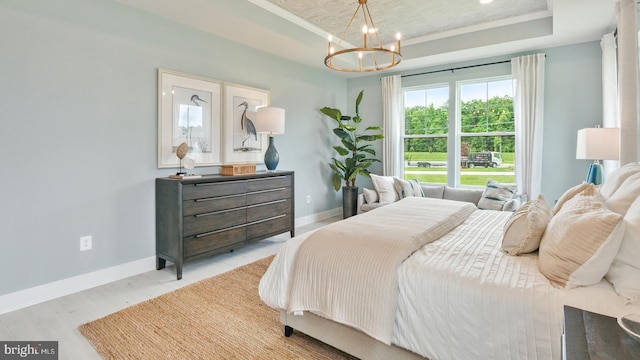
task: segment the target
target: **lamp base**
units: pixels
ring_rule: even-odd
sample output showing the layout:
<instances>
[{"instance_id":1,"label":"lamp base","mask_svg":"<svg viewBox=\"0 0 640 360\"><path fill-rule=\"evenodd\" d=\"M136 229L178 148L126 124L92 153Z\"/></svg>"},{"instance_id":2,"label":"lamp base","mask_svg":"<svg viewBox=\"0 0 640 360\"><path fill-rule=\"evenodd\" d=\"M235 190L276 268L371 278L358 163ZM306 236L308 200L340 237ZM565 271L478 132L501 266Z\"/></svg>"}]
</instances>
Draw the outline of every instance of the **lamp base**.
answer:
<instances>
[{"instance_id":1,"label":"lamp base","mask_svg":"<svg viewBox=\"0 0 640 360\"><path fill-rule=\"evenodd\" d=\"M587 175L586 182L589 183L596 185L600 185L604 182L604 178L603 171L601 164L597 163L592 163L590 166L589 170Z\"/></svg>"},{"instance_id":2,"label":"lamp base","mask_svg":"<svg viewBox=\"0 0 640 360\"><path fill-rule=\"evenodd\" d=\"M275 170L279 162L279 155L276 149L274 144L274 140L273 136L269 136L269 144L267 149L265 153L264 162L268 170L272 171Z\"/></svg>"}]
</instances>

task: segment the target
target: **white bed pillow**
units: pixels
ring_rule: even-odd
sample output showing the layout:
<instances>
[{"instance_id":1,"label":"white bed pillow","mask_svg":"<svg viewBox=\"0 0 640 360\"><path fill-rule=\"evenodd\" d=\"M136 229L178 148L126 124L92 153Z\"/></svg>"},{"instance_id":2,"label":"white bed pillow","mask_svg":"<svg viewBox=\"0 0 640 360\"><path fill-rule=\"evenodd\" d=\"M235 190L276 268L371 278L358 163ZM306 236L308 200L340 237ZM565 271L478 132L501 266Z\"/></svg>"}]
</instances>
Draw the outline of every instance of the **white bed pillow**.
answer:
<instances>
[{"instance_id":1,"label":"white bed pillow","mask_svg":"<svg viewBox=\"0 0 640 360\"><path fill-rule=\"evenodd\" d=\"M589 184L585 190L565 203L560 210L551 220L543 236L539 251L539 270L553 285L568 288L592 285L600 281L608 271L619 249L624 232L624 223L621 215L611 211L606 208L594 184Z\"/></svg>"},{"instance_id":2,"label":"white bed pillow","mask_svg":"<svg viewBox=\"0 0 640 360\"><path fill-rule=\"evenodd\" d=\"M405 180L393 177L394 187L396 192L400 198L413 197L425 197L421 187L417 179Z\"/></svg>"},{"instance_id":3,"label":"white bed pillow","mask_svg":"<svg viewBox=\"0 0 640 360\"><path fill-rule=\"evenodd\" d=\"M632 302L640 300L640 197L633 202L624 217L625 231L620 248L612 264L605 277L614 287L617 293Z\"/></svg>"},{"instance_id":4,"label":"white bed pillow","mask_svg":"<svg viewBox=\"0 0 640 360\"><path fill-rule=\"evenodd\" d=\"M397 201L400 199L398 195L395 190L393 177L389 176L381 176L373 174L369 174L373 183L375 189L378 193L380 203L388 203Z\"/></svg>"},{"instance_id":5,"label":"white bed pillow","mask_svg":"<svg viewBox=\"0 0 640 360\"><path fill-rule=\"evenodd\" d=\"M516 185L506 185L490 179L487 183L486 187L478 204L478 209L491 210L496 210L501 211L505 203L512 198L516 191Z\"/></svg>"},{"instance_id":6,"label":"white bed pillow","mask_svg":"<svg viewBox=\"0 0 640 360\"><path fill-rule=\"evenodd\" d=\"M589 184L585 182L582 183L571 188L564 192L564 193L559 199L556 203L554 207L554 213L558 213L564 204L566 202L571 199L576 195L582 192Z\"/></svg>"},{"instance_id":7,"label":"white bed pillow","mask_svg":"<svg viewBox=\"0 0 640 360\"><path fill-rule=\"evenodd\" d=\"M521 206L510 218L504 226L504 230L502 244L502 250L508 254L513 256L532 252L538 249L543 235L549 223L553 216L553 212L543 195L541 193L537 199L528 202Z\"/></svg>"},{"instance_id":8,"label":"white bed pillow","mask_svg":"<svg viewBox=\"0 0 640 360\"><path fill-rule=\"evenodd\" d=\"M363 188L363 195L366 203L370 204L373 203L378 202L378 195L377 191L371 189L365 188Z\"/></svg>"},{"instance_id":9,"label":"white bed pillow","mask_svg":"<svg viewBox=\"0 0 640 360\"><path fill-rule=\"evenodd\" d=\"M636 173L628 177L605 202L605 205L611 210L624 216L631 205L640 195L640 173Z\"/></svg>"},{"instance_id":10,"label":"white bed pillow","mask_svg":"<svg viewBox=\"0 0 640 360\"><path fill-rule=\"evenodd\" d=\"M615 191L619 188L626 179L632 175L640 173L640 164L637 162L633 162L625 165L615 170L608 175L603 184L600 191L602 195L602 197L606 200L613 195Z\"/></svg>"}]
</instances>

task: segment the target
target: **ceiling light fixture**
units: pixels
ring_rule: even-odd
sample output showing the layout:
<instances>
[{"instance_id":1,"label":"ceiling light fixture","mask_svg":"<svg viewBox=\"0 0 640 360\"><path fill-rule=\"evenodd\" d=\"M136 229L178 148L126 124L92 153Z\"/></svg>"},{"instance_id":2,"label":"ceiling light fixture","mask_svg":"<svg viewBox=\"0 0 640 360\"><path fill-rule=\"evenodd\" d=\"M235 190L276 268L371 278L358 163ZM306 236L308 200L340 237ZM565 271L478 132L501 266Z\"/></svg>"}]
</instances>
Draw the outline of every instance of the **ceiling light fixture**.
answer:
<instances>
[{"instance_id":1,"label":"ceiling light fixture","mask_svg":"<svg viewBox=\"0 0 640 360\"><path fill-rule=\"evenodd\" d=\"M328 54L324 60L325 65L334 70L346 72L369 72L388 69L399 64L402 58L400 46L400 33L396 34L397 44L397 48L391 45L388 49L383 47L378 34L378 29L374 23L367 5L367 0L358 0L358 6L342 35L334 48L332 42L332 37L329 35ZM361 34L363 41L362 47L347 48L336 50L341 47L349 28L360 11L364 21Z\"/></svg>"}]
</instances>

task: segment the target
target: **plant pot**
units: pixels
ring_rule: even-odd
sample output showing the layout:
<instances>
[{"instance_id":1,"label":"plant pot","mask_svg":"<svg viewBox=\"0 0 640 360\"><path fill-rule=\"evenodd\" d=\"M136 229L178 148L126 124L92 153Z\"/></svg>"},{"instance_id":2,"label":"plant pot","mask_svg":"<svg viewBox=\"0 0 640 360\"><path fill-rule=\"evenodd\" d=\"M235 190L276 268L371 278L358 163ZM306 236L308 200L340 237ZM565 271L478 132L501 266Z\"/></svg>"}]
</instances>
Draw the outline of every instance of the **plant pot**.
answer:
<instances>
[{"instance_id":1,"label":"plant pot","mask_svg":"<svg viewBox=\"0 0 640 360\"><path fill-rule=\"evenodd\" d=\"M358 187L352 187L342 186L343 204L343 219L350 217L357 214L357 207Z\"/></svg>"}]
</instances>

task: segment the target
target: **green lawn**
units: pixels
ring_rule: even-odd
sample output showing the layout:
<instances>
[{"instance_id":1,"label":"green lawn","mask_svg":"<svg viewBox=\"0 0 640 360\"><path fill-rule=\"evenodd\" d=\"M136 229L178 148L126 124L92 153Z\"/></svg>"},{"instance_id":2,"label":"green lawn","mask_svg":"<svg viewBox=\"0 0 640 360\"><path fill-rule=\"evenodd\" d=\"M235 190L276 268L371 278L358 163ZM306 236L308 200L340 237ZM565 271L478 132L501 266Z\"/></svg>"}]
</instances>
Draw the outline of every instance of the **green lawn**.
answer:
<instances>
[{"instance_id":1,"label":"green lawn","mask_svg":"<svg viewBox=\"0 0 640 360\"><path fill-rule=\"evenodd\" d=\"M432 161L447 162L447 153L443 153L413 152L405 152L405 161ZM503 163L514 164L515 160L515 153L502 153Z\"/></svg>"},{"instance_id":2,"label":"green lawn","mask_svg":"<svg viewBox=\"0 0 640 360\"><path fill-rule=\"evenodd\" d=\"M486 186L487 180L492 179L502 183L515 184L514 166L514 153L502 153L503 163L511 166L495 168L466 168L461 170L465 173L461 175L461 184L468 186ZM421 182L447 184L447 175L437 173L447 171L447 166L436 166L428 168L421 168L413 165L405 167L405 172L416 171L422 172L419 174L405 174L405 179L416 179ZM445 163L447 162L447 153L420 153L415 152L411 153L405 153L405 160L413 163L419 161L431 161ZM503 175L498 175L494 173L506 173ZM482 173L492 173L491 175Z\"/></svg>"}]
</instances>

